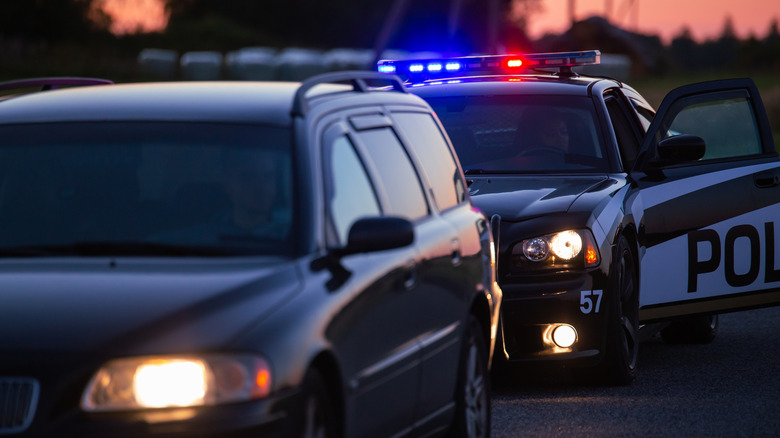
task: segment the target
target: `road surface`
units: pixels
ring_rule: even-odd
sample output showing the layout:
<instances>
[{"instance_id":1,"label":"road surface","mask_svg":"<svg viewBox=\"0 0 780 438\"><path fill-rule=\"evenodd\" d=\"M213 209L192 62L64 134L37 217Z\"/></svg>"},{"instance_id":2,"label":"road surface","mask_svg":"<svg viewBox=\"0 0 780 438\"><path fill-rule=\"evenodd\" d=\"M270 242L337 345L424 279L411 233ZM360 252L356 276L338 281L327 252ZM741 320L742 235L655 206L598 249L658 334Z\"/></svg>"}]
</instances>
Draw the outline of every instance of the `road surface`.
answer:
<instances>
[{"instance_id":1,"label":"road surface","mask_svg":"<svg viewBox=\"0 0 780 438\"><path fill-rule=\"evenodd\" d=\"M579 384L565 371L550 372L533 378L494 382L492 402L492 437L780 437L780 307L721 314L719 331L713 343L705 345L668 345L657 336L641 344L637 379L632 385L624 387L609 387Z\"/></svg>"}]
</instances>

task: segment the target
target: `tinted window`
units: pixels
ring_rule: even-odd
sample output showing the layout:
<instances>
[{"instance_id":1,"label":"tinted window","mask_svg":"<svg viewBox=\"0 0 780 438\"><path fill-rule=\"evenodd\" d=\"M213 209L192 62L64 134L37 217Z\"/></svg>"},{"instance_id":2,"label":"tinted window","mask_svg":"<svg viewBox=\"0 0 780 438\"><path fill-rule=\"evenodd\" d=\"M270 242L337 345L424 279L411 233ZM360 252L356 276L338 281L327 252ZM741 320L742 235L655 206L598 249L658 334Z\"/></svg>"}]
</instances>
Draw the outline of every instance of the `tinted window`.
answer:
<instances>
[{"instance_id":1,"label":"tinted window","mask_svg":"<svg viewBox=\"0 0 780 438\"><path fill-rule=\"evenodd\" d=\"M243 125L193 123L83 123L4 127L0 129L3 145L0 150L0 245L7 247L58 245L64 254L154 254L153 244L165 255L160 245L202 248L205 254L288 254L292 253L293 182L289 131L281 128Z\"/></svg>"},{"instance_id":2,"label":"tinted window","mask_svg":"<svg viewBox=\"0 0 780 438\"><path fill-rule=\"evenodd\" d=\"M328 164L329 168L330 188L328 195L330 216L339 242L342 246L346 244L349 229L356 220L365 216L376 216L380 214L379 206L369 179L363 166L355 151L353 146L346 137L342 136L337 138L333 143Z\"/></svg>"},{"instance_id":3,"label":"tinted window","mask_svg":"<svg viewBox=\"0 0 780 438\"><path fill-rule=\"evenodd\" d=\"M378 171L381 182L390 204L385 214L400 216L412 220L425 216L428 212L427 206L420 182L407 153L391 128L382 128L363 131L359 132L358 136L365 145L369 153L371 161Z\"/></svg>"},{"instance_id":4,"label":"tinted window","mask_svg":"<svg viewBox=\"0 0 780 438\"><path fill-rule=\"evenodd\" d=\"M639 120L642 126L644 132L646 132L650 125L655 115L654 111L642 105L636 101L632 99L631 102L638 116L638 120Z\"/></svg>"},{"instance_id":5,"label":"tinted window","mask_svg":"<svg viewBox=\"0 0 780 438\"><path fill-rule=\"evenodd\" d=\"M614 132L623 161L624 170L630 170L634 162L639 149L640 145L632 127L631 120L618 100L614 97L610 97L606 99L606 105L612 124Z\"/></svg>"},{"instance_id":6,"label":"tinted window","mask_svg":"<svg viewBox=\"0 0 780 438\"><path fill-rule=\"evenodd\" d=\"M736 91L728 94L722 93L711 93L683 99L674 106L664 121L665 135L686 134L699 136L705 140L706 148L704 159L712 159L742 156L762 153L762 147L759 134L751 104L745 92Z\"/></svg>"},{"instance_id":7,"label":"tinted window","mask_svg":"<svg viewBox=\"0 0 780 438\"><path fill-rule=\"evenodd\" d=\"M468 172L477 170L507 172L601 172L609 170L609 162L601 140L593 103L589 98L568 96L462 96L426 98L439 117L452 141L464 170Z\"/></svg>"},{"instance_id":8,"label":"tinted window","mask_svg":"<svg viewBox=\"0 0 780 438\"><path fill-rule=\"evenodd\" d=\"M394 115L397 123L402 128L401 132L408 138L411 147L419 159L424 170L430 182L438 208L442 210L452 207L465 200L465 186L456 162L446 141L432 116L426 113L398 113Z\"/></svg>"}]
</instances>

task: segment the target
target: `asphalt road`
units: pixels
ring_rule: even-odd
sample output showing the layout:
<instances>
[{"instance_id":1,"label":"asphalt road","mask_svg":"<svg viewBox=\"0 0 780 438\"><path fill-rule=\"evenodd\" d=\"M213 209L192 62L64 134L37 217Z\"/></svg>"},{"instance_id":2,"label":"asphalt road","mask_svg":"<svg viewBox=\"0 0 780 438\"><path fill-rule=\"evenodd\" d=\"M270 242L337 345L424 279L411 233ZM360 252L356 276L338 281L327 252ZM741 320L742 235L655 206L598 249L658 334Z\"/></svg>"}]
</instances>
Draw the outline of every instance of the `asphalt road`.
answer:
<instances>
[{"instance_id":1,"label":"asphalt road","mask_svg":"<svg viewBox=\"0 0 780 438\"><path fill-rule=\"evenodd\" d=\"M492 403L492 437L780 437L780 307L775 307L720 315L719 334L710 345L668 345L657 336L640 345L638 376L632 385L624 387L609 387L579 384L564 370L503 382L494 380Z\"/></svg>"}]
</instances>

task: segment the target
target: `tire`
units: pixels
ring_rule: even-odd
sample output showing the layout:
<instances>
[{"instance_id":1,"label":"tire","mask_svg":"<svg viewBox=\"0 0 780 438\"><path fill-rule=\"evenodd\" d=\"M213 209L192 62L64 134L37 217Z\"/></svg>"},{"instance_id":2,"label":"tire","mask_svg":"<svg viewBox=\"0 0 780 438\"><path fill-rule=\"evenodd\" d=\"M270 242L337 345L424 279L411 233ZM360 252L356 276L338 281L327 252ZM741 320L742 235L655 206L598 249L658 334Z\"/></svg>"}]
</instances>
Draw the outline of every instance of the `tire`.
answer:
<instances>
[{"instance_id":1,"label":"tire","mask_svg":"<svg viewBox=\"0 0 780 438\"><path fill-rule=\"evenodd\" d=\"M673 321L668 326L661 330L661 336L664 341L670 344L704 344L711 343L717 335L719 321L717 313L710 315L699 315L688 317Z\"/></svg>"},{"instance_id":2,"label":"tire","mask_svg":"<svg viewBox=\"0 0 780 438\"><path fill-rule=\"evenodd\" d=\"M321 373L315 369L311 369L307 374L302 385L301 405L299 406L298 415L297 436L301 438L334 438L340 435L333 402Z\"/></svg>"},{"instance_id":3,"label":"tire","mask_svg":"<svg viewBox=\"0 0 780 438\"><path fill-rule=\"evenodd\" d=\"M456 412L450 436L456 438L486 438L490 436L491 417L490 392L490 377L488 369L488 355L482 330L476 319L472 316L466 331L459 364L459 377L456 392Z\"/></svg>"},{"instance_id":4,"label":"tire","mask_svg":"<svg viewBox=\"0 0 780 438\"><path fill-rule=\"evenodd\" d=\"M637 366L639 345L638 318L639 311L638 286L638 277L635 261L632 250L625 236L621 236L618 241L610 269L610 290L607 325L605 358L600 367L601 380L605 383L611 385L628 385L635 379Z\"/></svg>"}]
</instances>

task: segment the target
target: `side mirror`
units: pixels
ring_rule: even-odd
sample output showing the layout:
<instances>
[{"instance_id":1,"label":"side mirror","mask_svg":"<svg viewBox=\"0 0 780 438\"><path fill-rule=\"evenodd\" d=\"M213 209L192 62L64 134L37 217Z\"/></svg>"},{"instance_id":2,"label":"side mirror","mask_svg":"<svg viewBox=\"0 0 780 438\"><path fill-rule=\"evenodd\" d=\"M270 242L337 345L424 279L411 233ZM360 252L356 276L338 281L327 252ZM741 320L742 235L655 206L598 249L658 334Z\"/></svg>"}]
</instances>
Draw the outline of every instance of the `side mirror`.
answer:
<instances>
[{"instance_id":1,"label":"side mirror","mask_svg":"<svg viewBox=\"0 0 780 438\"><path fill-rule=\"evenodd\" d=\"M316 271L327 269L332 273L332 277L326 284L329 291L335 291L346 281L350 278L351 272L345 269L340 262L341 257L352 254L388 250L411 245L414 241L414 226L409 220L397 217L367 217L356 221L349 230L347 246L340 248L333 248L329 250L328 254L312 261L311 268Z\"/></svg>"},{"instance_id":2,"label":"side mirror","mask_svg":"<svg viewBox=\"0 0 780 438\"><path fill-rule=\"evenodd\" d=\"M705 155L705 141L700 137L692 135L675 135L660 141L657 146L658 164L673 164L700 160Z\"/></svg>"},{"instance_id":3,"label":"side mirror","mask_svg":"<svg viewBox=\"0 0 780 438\"><path fill-rule=\"evenodd\" d=\"M347 246L335 251L340 255L354 254L356 253L381 251L403 247L414 243L414 226L409 220L397 217L370 217L357 220L349 230Z\"/></svg>"}]
</instances>

